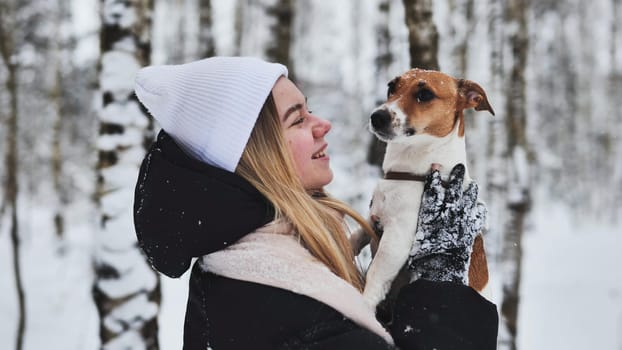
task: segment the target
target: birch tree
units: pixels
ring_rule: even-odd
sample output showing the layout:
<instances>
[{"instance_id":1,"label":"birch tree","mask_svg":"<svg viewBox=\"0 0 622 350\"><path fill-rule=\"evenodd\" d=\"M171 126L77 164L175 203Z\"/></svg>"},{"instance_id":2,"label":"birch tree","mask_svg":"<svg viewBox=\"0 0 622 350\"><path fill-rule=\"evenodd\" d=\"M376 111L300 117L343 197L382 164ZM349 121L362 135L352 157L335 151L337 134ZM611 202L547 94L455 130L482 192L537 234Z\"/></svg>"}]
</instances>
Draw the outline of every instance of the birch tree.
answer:
<instances>
[{"instance_id":1,"label":"birch tree","mask_svg":"<svg viewBox=\"0 0 622 350\"><path fill-rule=\"evenodd\" d=\"M492 99L498 105L504 106L503 111L490 121L488 148L488 170L487 177L488 203L491 208L490 223L493 243L489 251L501 269L500 278L501 289L500 306L502 317L499 345L499 349L516 349L522 250L521 246L527 215L530 205L530 159L527 141L526 96L526 69L528 49L528 36L527 19L528 4L522 0L503 1L493 0L489 3L489 28L491 48L490 56L491 88Z\"/></svg>"},{"instance_id":2,"label":"birch tree","mask_svg":"<svg viewBox=\"0 0 622 350\"><path fill-rule=\"evenodd\" d=\"M211 57L216 54L215 41L212 26L213 21L211 0L199 0L199 42L198 49L199 57L204 58Z\"/></svg>"},{"instance_id":3,"label":"birch tree","mask_svg":"<svg viewBox=\"0 0 622 350\"><path fill-rule=\"evenodd\" d=\"M487 164L485 179L485 187L487 194L486 202L490 209L488 216L488 221L490 229L486 238L487 244L487 253L496 267L503 263L504 228L507 213L505 202L507 191L507 177L505 157L506 153L506 142L507 138L504 120L507 108L500 108L494 118L489 119L486 156ZM505 47L504 37L505 33L504 11L503 0L489 0L487 5L488 11L487 16L488 38L490 45L490 59L488 69L490 73L489 87L487 90L489 99L497 106L505 106L505 73L504 69ZM500 328L498 342L500 346L506 341L508 333L503 321L500 319ZM492 280L496 293L502 294L503 279L499 280Z\"/></svg>"},{"instance_id":4,"label":"birch tree","mask_svg":"<svg viewBox=\"0 0 622 350\"><path fill-rule=\"evenodd\" d=\"M468 65L469 64L468 59L469 41L474 39L473 33L475 24L474 19L474 0L450 0L451 23L449 25L451 28L451 34L456 36L456 43L451 52L454 63L455 75L466 78ZM467 130L471 127L467 124Z\"/></svg>"},{"instance_id":5,"label":"birch tree","mask_svg":"<svg viewBox=\"0 0 622 350\"><path fill-rule=\"evenodd\" d=\"M595 168L601 168L606 180L599 183L602 185L584 189L589 199L589 207L594 209L596 219L604 221L613 221L620 212L619 205L612 205L608 203L615 203L620 191L612 191L611 188L618 188L620 175L616 171L620 158L616 151L620 133L619 128L620 124L619 99L615 99L620 78L620 63L622 59L616 46L620 44L619 28L620 24L620 1L599 0L591 4L579 1L579 12L586 15L579 16L579 27L582 34L582 57L580 67L585 67L582 71L582 96L587 97L590 115L583 125L589 127L588 142L582 150L586 157L582 160L582 173L585 179L593 178ZM588 83L589 94L585 93L585 86L583 82ZM592 18L599 18L596 24Z\"/></svg>"},{"instance_id":6,"label":"birch tree","mask_svg":"<svg viewBox=\"0 0 622 350\"><path fill-rule=\"evenodd\" d=\"M405 18L409 33L410 68L415 68L439 70L438 56L438 32L433 21L433 11L432 0L403 0L406 18Z\"/></svg>"},{"instance_id":7,"label":"birch tree","mask_svg":"<svg viewBox=\"0 0 622 350\"><path fill-rule=\"evenodd\" d=\"M578 75L574 44L579 34L575 24L578 20L569 7L569 3L549 1L545 2L532 2L530 6L534 15L530 32L535 41L530 46L530 60L538 63L530 65L532 73L532 83L538 89L527 89L530 109L529 114L535 116L530 121L538 131L539 136L538 153L539 181L547 183L548 193L551 197L569 204L576 200L570 197L578 195L579 191L568 191L568 188L576 188L576 178L563 175L568 173L579 174L583 165L579 155L582 148L578 141L580 129L576 115L578 110L577 92L581 94L583 90L578 83ZM538 37L534 34L544 26L551 29L551 35ZM563 154L572 154L572 157L564 157ZM558 116L568 116L563 119Z\"/></svg>"},{"instance_id":8,"label":"birch tree","mask_svg":"<svg viewBox=\"0 0 622 350\"><path fill-rule=\"evenodd\" d=\"M69 40L61 29L64 24L69 20L69 10L65 2L59 2L56 6L53 16L53 31L50 40L50 65L52 72L52 85L49 92L49 96L52 104L53 116L51 154L52 182L57 198L57 204L55 205L54 222L55 232L59 239L63 239L65 228L65 223L64 212L69 200L66 186L64 184L64 177L63 165L64 157L62 145L64 113L63 108L63 65L66 64L64 57L64 52Z\"/></svg>"},{"instance_id":9,"label":"birch tree","mask_svg":"<svg viewBox=\"0 0 622 350\"><path fill-rule=\"evenodd\" d=\"M160 46L166 47L165 58L165 64L180 64L199 59L214 56L216 52L214 35L212 25L213 17L212 0L175 0L173 1L162 1L157 4L157 11L165 16L160 15L159 20L165 19L167 24L158 31L154 32L154 36L159 36Z\"/></svg>"},{"instance_id":10,"label":"birch tree","mask_svg":"<svg viewBox=\"0 0 622 350\"><path fill-rule=\"evenodd\" d=\"M294 71L290 57L292 22L294 11L294 0L240 0L236 12L236 31L238 50L239 55L256 55L287 65L289 70L289 76L292 77Z\"/></svg>"},{"instance_id":11,"label":"birch tree","mask_svg":"<svg viewBox=\"0 0 622 350\"><path fill-rule=\"evenodd\" d=\"M381 104L386 98L387 84L390 80L389 73L389 68L393 60L393 54L391 50L390 16L391 6L391 0L381 0L378 4L378 21L376 24L376 40L378 52L375 61L375 75L377 79L376 84L377 88L376 105ZM367 154L367 162L374 165L381 166L383 161L384 156L386 149L386 143L380 140L376 137L372 135Z\"/></svg>"},{"instance_id":12,"label":"birch tree","mask_svg":"<svg viewBox=\"0 0 622 350\"><path fill-rule=\"evenodd\" d=\"M97 165L98 182L96 196L100 211L100 229L96 237L95 276L93 294L100 317L100 335L103 349L158 349L157 326L157 317L161 296L158 276L147 263L137 244L132 221L132 207L135 182L140 163L145 153L145 146L151 143L153 136L152 122L140 107L133 92L133 78L140 67L149 63L152 0L143 0L130 2L119 0L101 0L102 26L100 34L101 51L99 81L101 104L98 112L100 123L97 145L99 155Z\"/></svg>"},{"instance_id":13,"label":"birch tree","mask_svg":"<svg viewBox=\"0 0 622 350\"><path fill-rule=\"evenodd\" d=\"M619 112L619 101L622 101L622 4L617 0L611 0L613 19L611 23L611 36L612 38L609 49L612 65L609 77L609 97L610 108L608 113L613 118L611 126L614 131L622 124L622 113ZM613 164L612 174L614 179L613 188L622 188L622 162L616 160L622 159L622 138L618 137L614 139L612 146L613 150L610 162ZM620 212L620 207L613 204L611 212L614 222L616 219L620 222L619 216ZM613 203L622 203L622 191L615 191L613 194Z\"/></svg>"},{"instance_id":14,"label":"birch tree","mask_svg":"<svg viewBox=\"0 0 622 350\"><path fill-rule=\"evenodd\" d=\"M512 53L511 57L510 74L507 81L507 93L505 122L507 131L507 149L506 158L508 175L507 180L508 184L507 207L509 211L509 217L504 227L503 256L503 293L501 307L502 318L509 332L507 347L513 350L517 349L517 333L522 254L522 239L525 229L526 218L530 205L530 168L529 153L527 141L526 90L525 68L527 64L528 40L528 34L526 14L528 4L526 0L508 0L505 14L507 26L510 30L508 34L510 48Z\"/></svg>"},{"instance_id":15,"label":"birch tree","mask_svg":"<svg viewBox=\"0 0 622 350\"><path fill-rule=\"evenodd\" d=\"M278 0L273 5L266 5L266 12L272 19L272 23L270 26L271 35L273 39L268 45L266 49L266 57L271 61L282 63L288 67L290 79L294 79L294 70L293 62L290 57L290 52L292 32L292 26L294 11L293 0Z\"/></svg>"},{"instance_id":16,"label":"birch tree","mask_svg":"<svg viewBox=\"0 0 622 350\"><path fill-rule=\"evenodd\" d=\"M13 36L16 29L16 3L12 1L2 1L0 5L0 54L7 73L5 84L6 93L8 93L9 104L7 120L6 151L4 163L5 171L4 195L6 202L0 203L0 213L4 212L5 205L10 213L10 233L13 252L13 269L18 300L18 315L16 341L16 349L21 350L23 347L26 319L25 294L22 280L20 260L20 245L18 212L18 191L19 187L18 178L18 89L18 64L16 58L16 44Z\"/></svg>"}]
</instances>

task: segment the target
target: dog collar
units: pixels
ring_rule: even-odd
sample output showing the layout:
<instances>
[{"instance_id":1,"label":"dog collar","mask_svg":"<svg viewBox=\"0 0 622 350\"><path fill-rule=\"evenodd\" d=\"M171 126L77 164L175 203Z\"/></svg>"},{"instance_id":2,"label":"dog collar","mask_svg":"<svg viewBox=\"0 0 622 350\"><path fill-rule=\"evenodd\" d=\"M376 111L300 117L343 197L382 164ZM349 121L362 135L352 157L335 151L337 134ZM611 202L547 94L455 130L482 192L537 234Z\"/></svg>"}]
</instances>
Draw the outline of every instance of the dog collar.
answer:
<instances>
[{"instance_id":1,"label":"dog collar","mask_svg":"<svg viewBox=\"0 0 622 350\"><path fill-rule=\"evenodd\" d=\"M391 171L387 173L386 173L384 177L384 179L391 180L407 180L412 181L425 182L427 178L427 175L421 175L405 172L397 172Z\"/></svg>"},{"instance_id":2,"label":"dog collar","mask_svg":"<svg viewBox=\"0 0 622 350\"><path fill-rule=\"evenodd\" d=\"M385 174L384 179L389 180L402 180L422 182L426 182L429 175L421 175L405 172L395 172L391 171ZM448 187L449 184L448 181L441 180L441 184L445 187Z\"/></svg>"}]
</instances>

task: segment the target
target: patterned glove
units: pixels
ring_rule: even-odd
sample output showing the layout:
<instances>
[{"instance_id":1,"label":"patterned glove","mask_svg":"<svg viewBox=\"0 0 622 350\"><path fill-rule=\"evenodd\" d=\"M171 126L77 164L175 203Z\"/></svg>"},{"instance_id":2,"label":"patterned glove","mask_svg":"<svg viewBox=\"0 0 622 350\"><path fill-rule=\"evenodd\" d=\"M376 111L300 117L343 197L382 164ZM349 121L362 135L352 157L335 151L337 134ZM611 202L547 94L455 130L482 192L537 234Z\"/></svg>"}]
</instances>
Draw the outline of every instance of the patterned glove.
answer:
<instances>
[{"instance_id":1,"label":"patterned glove","mask_svg":"<svg viewBox=\"0 0 622 350\"><path fill-rule=\"evenodd\" d=\"M420 279L435 281L449 281L467 284L468 270L474 239L484 226L487 212L486 206L482 203L477 201L478 191L477 183L473 182L464 191L462 190L465 168L462 164L458 164L451 171L448 184L444 187L439 171L435 170L429 175L425 183L415 240L409 257L408 266L412 273L411 280Z\"/></svg>"}]
</instances>

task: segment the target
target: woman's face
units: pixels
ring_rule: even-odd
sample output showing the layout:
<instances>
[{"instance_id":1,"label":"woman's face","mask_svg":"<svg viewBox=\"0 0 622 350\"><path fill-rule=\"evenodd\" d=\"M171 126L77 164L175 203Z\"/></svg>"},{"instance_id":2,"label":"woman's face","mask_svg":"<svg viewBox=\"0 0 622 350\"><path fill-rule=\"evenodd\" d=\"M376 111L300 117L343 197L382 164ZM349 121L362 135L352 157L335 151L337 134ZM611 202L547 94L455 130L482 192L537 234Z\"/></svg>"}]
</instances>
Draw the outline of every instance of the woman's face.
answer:
<instances>
[{"instance_id":1,"label":"woman's face","mask_svg":"<svg viewBox=\"0 0 622 350\"><path fill-rule=\"evenodd\" d=\"M308 109L306 102L306 98L298 88L287 78L281 77L276 83L272 90L273 95L286 140L288 142L295 165L297 174L306 190L320 189L329 183L333 177L329 162L329 157L327 153L327 143L324 138L331 128L330 122L312 114Z\"/></svg>"}]
</instances>

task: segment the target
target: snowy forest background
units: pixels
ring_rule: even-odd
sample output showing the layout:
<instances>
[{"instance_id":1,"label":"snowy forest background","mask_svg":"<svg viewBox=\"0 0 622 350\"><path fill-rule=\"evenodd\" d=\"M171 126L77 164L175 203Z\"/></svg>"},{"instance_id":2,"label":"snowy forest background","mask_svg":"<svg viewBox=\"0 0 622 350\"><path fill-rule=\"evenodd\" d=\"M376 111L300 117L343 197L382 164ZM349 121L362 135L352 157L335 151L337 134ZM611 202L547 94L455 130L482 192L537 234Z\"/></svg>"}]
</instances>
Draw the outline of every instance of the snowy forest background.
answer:
<instances>
[{"instance_id":1,"label":"snowy forest background","mask_svg":"<svg viewBox=\"0 0 622 350\"><path fill-rule=\"evenodd\" d=\"M622 349L622 272L620 264L622 196L622 1L484 0L211 0L71 0L0 0L0 177L0 337L3 349L97 349L103 341L106 349L175 349L181 346L187 275L178 280L157 277L147 266L136 248L131 218L132 196L140 159L158 128L138 107L132 93L133 75L141 65L179 63L213 55L252 55L286 63L315 113L331 120L334 126L328 138L336 177L328 190L364 213L378 176L379 148L365 127L369 113L386 95L386 82L411 67L438 68L452 75L472 79L484 87L497 115L493 118L484 113L467 114L467 138L471 170L491 213L486 241L492 280L491 299L497 303L501 317L499 349Z\"/></svg>"}]
</instances>

